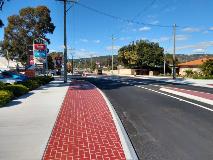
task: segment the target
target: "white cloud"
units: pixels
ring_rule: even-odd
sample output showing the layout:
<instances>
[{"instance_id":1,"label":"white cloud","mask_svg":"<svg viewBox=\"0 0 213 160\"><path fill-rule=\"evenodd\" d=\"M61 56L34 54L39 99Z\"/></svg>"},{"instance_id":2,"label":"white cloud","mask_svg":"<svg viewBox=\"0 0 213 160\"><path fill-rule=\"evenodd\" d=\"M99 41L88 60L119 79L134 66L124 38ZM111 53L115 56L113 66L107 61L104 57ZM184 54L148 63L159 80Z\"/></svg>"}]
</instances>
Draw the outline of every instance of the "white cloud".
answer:
<instances>
[{"instance_id":1,"label":"white cloud","mask_svg":"<svg viewBox=\"0 0 213 160\"><path fill-rule=\"evenodd\" d=\"M187 32L199 32L201 30L198 28L187 27L183 29L182 30L182 31Z\"/></svg>"},{"instance_id":2,"label":"white cloud","mask_svg":"<svg viewBox=\"0 0 213 160\"><path fill-rule=\"evenodd\" d=\"M209 30L213 31L213 27L210 27Z\"/></svg>"},{"instance_id":3,"label":"white cloud","mask_svg":"<svg viewBox=\"0 0 213 160\"><path fill-rule=\"evenodd\" d=\"M149 23L154 25L159 23L159 21L157 20L153 21Z\"/></svg>"},{"instance_id":4,"label":"white cloud","mask_svg":"<svg viewBox=\"0 0 213 160\"><path fill-rule=\"evenodd\" d=\"M194 49L193 52L198 53L204 53L205 51L205 49L199 48L198 49Z\"/></svg>"},{"instance_id":5,"label":"white cloud","mask_svg":"<svg viewBox=\"0 0 213 160\"><path fill-rule=\"evenodd\" d=\"M94 40L93 42L98 44L102 41L99 40Z\"/></svg>"},{"instance_id":6,"label":"white cloud","mask_svg":"<svg viewBox=\"0 0 213 160\"><path fill-rule=\"evenodd\" d=\"M56 50L52 49L51 50L50 48L49 53L54 52L58 52Z\"/></svg>"},{"instance_id":7,"label":"white cloud","mask_svg":"<svg viewBox=\"0 0 213 160\"><path fill-rule=\"evenodd\" d=\"M156 15L147 15L147 18L152 19L156 18Z\"/></svg>"},{"instance_id":8,"label":"white cloud","mask_svg":"<svg viewBox=\"0 0 213 160\"><path fill-rule=\"evenodd\" d=\"M208 34L210 32L207 30L202 32L204 34Z\"/></svg>"},{"instance_id":9,"label":"white cloud","mask_svg":"<svg viewBox=\"0 0 213 160\"><path fill-rule=\"evenodd\" d=\"M150 40L152 41L150 42L153 42L158 43L159 41L159 39L155 38Z\"/></svg>"},{"instance_id":10,"label":"white cloud","mask_svg":"<svg viewBox=\"0 0 213 160\"><path fill-rule=\"evenodd\" d=\"M139 32L140 31L144 32L142 31L148 31L152 28L148 27L144 26L146 27L143 27L139 28Z\"/></svg>"},{"instance_id":11,"label":"white cloud","mask_svg":"<svg viewBox=\"0 0 213 160\"><path fill-rule=\"evenodd\" d=\"M64 45L60 45L60 48L64 49L66 47Z\"/></svg>"},{"instance_id":12,"label":"white cloud","mask_svg":"<svg viewBox=\"0 0 213 160\"><path fill-rule=\"evenodd\" d=\"M165 12L171 12L177 9L175 8L177 7L172 6L174 7L167 8L163 11Z\"/></svg>"},{"instance_id":13,"label":"white cloud","mask_svg":"<svg viewBox=\"0 0 213 160\"><path fill-rule=\"evenodd\" d=\"M114 46L113 48L114 50L118 50L122 47L118 46ZM107 46L106 49L108 51L112 50L112 46Z\"/></svg>"},{"instance_id":14,"label":"white cloud","mask_svg":"<svg viewBox=\"0 0 213 160\"><path fill-rule=\"evenodd\" d=\"M84 43L88 42L88 39L80 39L81 42L86 42Z\"/></svg>"},{"instance_id":15,"label":"white cloud","mask_svg":"<svg viewBox=\"0 0 213 160\"><path fill-rule=\"evenodd\" d=\"M80 49L80 51L85 52L86 50L87 49L82 49L84 48Z\"/></svg>"},{"instance_id":16,"label":"white cloud","mask_svg":"<svg viewBox=\"0 0 213 160\"><path fill-rule=\"evenodd\" d=\"M144 40L148 40L148 38L146 37L142 37L139 39Z\"/></svg>"},{"instance_id":17,"label":"white cloud","mask_svg":"<svg viewBox=\"0 0 213 160\"><path fill-rule=\"evenodd\" d=\"M121 41L125 41L130 39L130 37L120 37L119 40Z\"/></svg>"},{"instance_id":18,"label":"white cloud","mask_svg":"<svg viewBox=\"0 0 213 160\"><path fill-rule=\"evenodd\" d=\"M155 42L159 42L157 43L162 42L163 42L167 41L171 39L171 37L163 36L163 37L151 39L153 40L150 41Z\"/></svg>"},{"instance_id":19,"label":"white cloud","mask_svg":"<svg viewBox=\"0 0 213 160\"><path fill-rule=\"evenodd\" d=\"M101 54L99 54L99 53L91 51L87 51L86 49L78 49L80 50L75 50L74 55L75 58L88 58L92 56L94 57Z\"/></svg>"},{"instance_id":20,"label":"white cloud","mask_svg":"<svg viewBox=\"0 0 213 160\"><path fill-rule=\"evenodd\" d=\"M190 49L190 48L194 49L198 48L196 49L211 47L209 46L213 46L213 41L204 41L206 42L201 42L197 44L187 45L179 47L177 47L177 50Z\"/></svg>"},{"instance_id":21,"label":"white cloud","mask_svg":"<svg viewBox=\"0 0 213 160\"><path fill-rule=\"evenodd\" d=\"M172 37L168 37L164 36L165 37L160 37L160 40L161 42L170 40L171 38Z\"/></svg>"},{"instance_id":22,"label":"white cloud","mask_svg":"<svg viewBox=\"0 0 213 160\"><path fill-rule=\"evenodd\" d=\"M188 38L188 36L186 35L176 35L176 40L179 41L187 40Z\"/></svg>"}]
</instances>

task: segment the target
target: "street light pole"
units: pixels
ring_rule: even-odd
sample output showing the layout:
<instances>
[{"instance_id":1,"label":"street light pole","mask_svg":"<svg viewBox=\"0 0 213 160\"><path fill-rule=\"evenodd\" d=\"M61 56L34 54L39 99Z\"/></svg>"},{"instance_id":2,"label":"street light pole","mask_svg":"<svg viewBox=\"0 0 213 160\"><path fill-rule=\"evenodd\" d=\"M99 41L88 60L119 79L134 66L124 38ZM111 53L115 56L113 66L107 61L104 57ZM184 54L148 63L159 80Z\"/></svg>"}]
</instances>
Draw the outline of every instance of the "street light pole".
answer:
<instances>
[{"instance_id":1,"label":"street light pole","mask_svg":"<svg viewBox=\"0 0 213 160\"><path fill-rule=\"evenodd\" d=\"M114 52L114 36L112 34L112 73L113 75L113 71L114 65L113 66L114 60L113 54Z\"/></svg>"},{"instance_id":2,"label":"street light pole","mask_svg":"<svg viewBox=\"0 0 213 160\"><path fill-rule=\"evenodd\" d=\"M164 77L166 74L166 56L167 52L164 52Z\"/></svg>"},{"instance_id":3,"label":"street light pole","mask_svg":"<svg viewBox=\"0 0 213 160\"><path fill-rule=\"evenodd\" d=\"M174 42L173 47L173 79L176 79L176 67L175 63L176 57L175 59L176 49L176 24L174 24L173 29L173 44Z\"/></svg>"}]
</instances>

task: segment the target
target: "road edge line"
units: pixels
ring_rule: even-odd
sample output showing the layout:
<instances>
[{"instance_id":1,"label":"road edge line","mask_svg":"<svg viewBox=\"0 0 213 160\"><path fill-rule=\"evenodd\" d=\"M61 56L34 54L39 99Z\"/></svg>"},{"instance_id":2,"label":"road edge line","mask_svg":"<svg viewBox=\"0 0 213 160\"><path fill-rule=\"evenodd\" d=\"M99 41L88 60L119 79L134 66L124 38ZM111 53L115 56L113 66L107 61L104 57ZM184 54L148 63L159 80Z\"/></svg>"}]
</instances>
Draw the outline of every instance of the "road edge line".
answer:
<instances>
[{"instance_id":1,"label":"road edge line","mask_svg":"<svg viewBox=\"0 0 213 160\"><path fill-rule=\"evenodd\" d=\"M127 160L137 160L139 159L133 146L125 129L122 123L113 106L104 93L97 87L91 83L89 84L92 84L97 89L104 99L108 107L111 114L117 130L121 143L122 147L124 151L125 156Z\"/></svg>"},{"instance_id":2,"label":"road edge line","mask_svg":"<svg viewBox=\"0 0 213 160\"><path fill-rule=\"evenodd\" d=\"M160 88L160 90L165 92L177 95L188 98L194 100L202 102L208 104L213 105L213 101L211 100L206 99L201 97L196 96L185 93L180 92L166 88Z\"/></svg>"}]
</instances>

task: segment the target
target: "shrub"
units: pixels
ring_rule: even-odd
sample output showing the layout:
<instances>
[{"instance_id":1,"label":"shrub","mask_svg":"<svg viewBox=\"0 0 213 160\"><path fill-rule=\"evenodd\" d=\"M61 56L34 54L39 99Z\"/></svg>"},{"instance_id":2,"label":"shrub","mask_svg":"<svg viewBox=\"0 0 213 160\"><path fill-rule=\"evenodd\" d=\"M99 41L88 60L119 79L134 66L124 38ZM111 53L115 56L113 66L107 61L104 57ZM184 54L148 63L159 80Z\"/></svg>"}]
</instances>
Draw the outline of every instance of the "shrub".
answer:
<instances>
[{"instance_id":1,"label":"shrub","mask_svg":"<svg viewBox=\"0 0 213 160\"><path fill-rule=\"evenodd\" d=\"M34 80L38 82L37 83L41 84L39 85L44 85L48 83L53 80L54 80L54 78L49 76L37 76L39 77L35 77L30 80Z\"/></svg>"},{"instance_id":2,"label":"shrub","mask_svg":"<svg viewBox=\"0 0 213 160\"><path fill-rule=\"evenodd\" d=\"M36 80L27 80L27 81L20 83L23 85L27 87L28 88L30 89L28 90L33 90L38 88L40 85Z\"/></svg>"},{"instance_id":3,"label":"shrub","mask_svg":"<svg viewBox=\"0 0 213 160\"><path fill-rule=\"evenodd\" d=\"M2 90L5 86L6 85L2 82L0 82L0 90Z\"/></svg>"},{"instance_id":4,"label":"shrub","mask_svg":"<svg viewBox=\"0 0 213 160\"><path fill-rule=\"evenodd\" d=\"M9 91L1 90L0 91L0 107L3 106L10 101L13 97L13 93Z\"/></svg>"},{"instance_id":5,"label":"shrub","mask_svg":"<svg viewBox=\"0 0 213 160\"><path fill-rule=\"evenodd\" d=\"M15 84L13 85L9 85L4 87L4 90L7 90L12 92L15 97L18 97L22 95L27 93L29 90L26 86L19 84Z\"/></svg>"},{"instance_id":6,"label":"shrub","mask_svg":"<svg viewBox=\"0 0 213 160\"><path fill-rule=\"evenodd\" d=\"M184 75L187 77L192 77L193 75L193 71L190 69L183 71L187 74Z\"/></svg>"}]
</instances>

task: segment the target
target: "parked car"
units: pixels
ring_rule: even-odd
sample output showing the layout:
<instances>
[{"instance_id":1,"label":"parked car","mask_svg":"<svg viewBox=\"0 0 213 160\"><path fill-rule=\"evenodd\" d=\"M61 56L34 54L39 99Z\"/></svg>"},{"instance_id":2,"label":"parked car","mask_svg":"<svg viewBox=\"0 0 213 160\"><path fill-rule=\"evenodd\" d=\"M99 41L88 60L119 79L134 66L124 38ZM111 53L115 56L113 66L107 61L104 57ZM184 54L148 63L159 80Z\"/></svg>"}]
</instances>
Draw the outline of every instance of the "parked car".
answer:
<instances>
[{"instance_id":1,"label":"parked car","mask_svg":"<svg viewBox=\"0 0 213 160\"><path fill-rule=\"evenodd\" d=\"M8 84L12 84L22 82L21 80L12 78L4 78L0 72L0 82L2 82Z\"/></svg>"},{"instance_id":2,"label":"parked car","mask_svg":"<svg viewBox=\"0 0 213 160\"><path fill-rule=\"evenodd\" d=\"M7 78L15 80L24 81L28 80L29 78L25 75L17 73L10 71L2 71L1 74L3 77L3 78Z\"/></svg>"}]
</instances>

